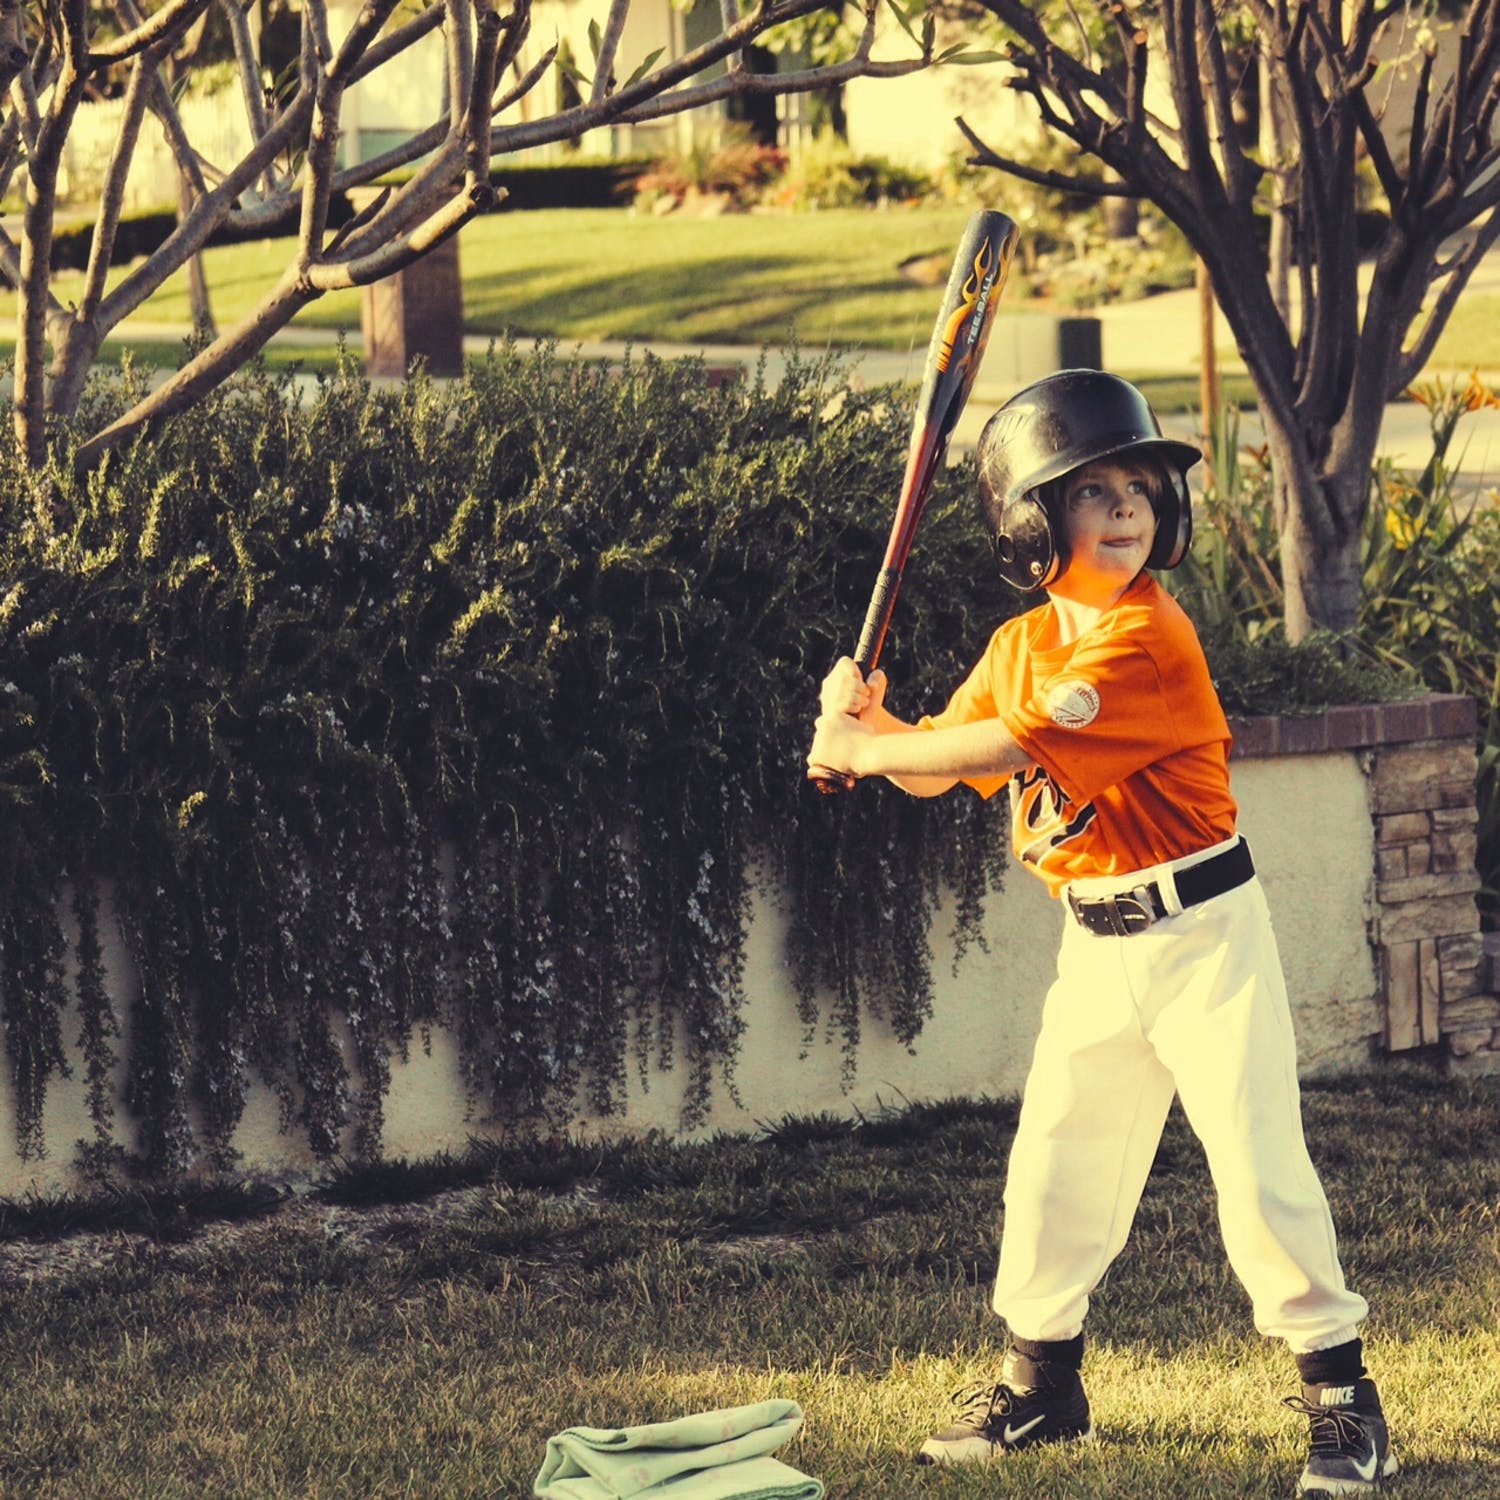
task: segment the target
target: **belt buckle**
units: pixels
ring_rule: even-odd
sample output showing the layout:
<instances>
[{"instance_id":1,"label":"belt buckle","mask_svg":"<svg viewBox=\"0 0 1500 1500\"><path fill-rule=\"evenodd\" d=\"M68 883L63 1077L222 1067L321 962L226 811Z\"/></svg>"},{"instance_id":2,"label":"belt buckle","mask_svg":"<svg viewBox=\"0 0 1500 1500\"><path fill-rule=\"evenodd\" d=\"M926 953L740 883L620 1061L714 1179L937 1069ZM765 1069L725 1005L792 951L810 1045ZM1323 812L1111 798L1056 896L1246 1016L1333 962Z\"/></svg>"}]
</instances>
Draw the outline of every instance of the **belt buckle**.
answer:
<instances>
[{"instance_id":1,"label":"belt buckle","mask_svg":"<svg viewBox=\"0 0 1500 1500\"><path fill-rule=\"evenodd\" d=\"M1069 888L1068 897L1074 916L1085 929L1095 935L1113 935L1124 937L1143 931L1158 920L1157 905L1148 886L1142 885L1129 892L1089 899L1081 899Z\"/></svg>"},{"instance_id":2,"label":"belt buckle","mask_svg":"<svg viewBox=\"0 0 1500 1500\"><path fill-rule=\"evenodd\" d=\"M1095 920L1100 904L1096 901L1087 901L1080 899L1070 886L1067 891L1067 898L1074 917L1085 930L1096 935L1102 933L1103 929L1097 925Z\"/></svg>"},{"instance_id":3,"label":"belt buckle","mask_svg":"<svg viewBox=\"0 0 1500 1500\"><path fill-rule=\"evenodd\" d=\"M1108 918L1112 931L1119 936L1128 936L1146 929L1156 921L1156 913L1147 887L1143 884L1130 892L1104 897L1101 903Z\"/></svg>"}]
</instances>

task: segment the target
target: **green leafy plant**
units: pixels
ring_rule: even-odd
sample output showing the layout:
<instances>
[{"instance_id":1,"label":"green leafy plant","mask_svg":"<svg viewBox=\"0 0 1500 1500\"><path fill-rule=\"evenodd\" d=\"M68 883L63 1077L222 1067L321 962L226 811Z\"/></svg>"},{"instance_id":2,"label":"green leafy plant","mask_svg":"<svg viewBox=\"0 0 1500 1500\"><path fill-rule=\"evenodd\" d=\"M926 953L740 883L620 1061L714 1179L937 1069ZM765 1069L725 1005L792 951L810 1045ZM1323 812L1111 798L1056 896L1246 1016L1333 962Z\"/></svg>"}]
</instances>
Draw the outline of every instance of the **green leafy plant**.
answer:
<instances>
[{"instance_id":1,"label":"green leafy plant","mask_svg":"<svg viewBox=\"0 0 1500 1500\"><path fill-rule=\"evenodd\" d=\"M794 154L767 197L776 206L797 210L861 207L886 202L906 202L930 197L935 187L931 175L884 159L858 154L833 130L822 130Z\"/></svg>"},{"instance_id":2,"label":"green leafy plant","mask_svg":"<svg viewBox=\"0 0 1500 1500\"><path fill-rule=\"evenodd\" d=\"M1274 625L1282 615L1282 585L1278 563L1279 539L1270 502L1271 469L1268 449L1240 445L1240 410L1227 404L1209 415L1204 483L1191 550L1168 582L1202 627L1251 639Z\"/></svg>"},{"instance_id":3,"label":"green leafy plant","mask_svg":"<svg viewBox=\"0 0 1500 1500\"><path fill-rule=\"evenodd\" d=\"M1461 492L1450 457L1464 415L1500 402L1475 374L1466 380L1435 380L1410 393L1429 409L1433 452L1421 470L1413 475L1382 459L1371 474L1372 498L1363 535L1360 628L1348 639L1311 641L1307 651L1329 655L1328 673L1365 672L1377 698L1381 672L1396 689L1468 694L1479 704L1479 867L1487 922L1500 915L1500 652L1500 600L1493 581L1500 575L1500 510L1494 490ZM1232 409L1215 414L1211 423L1211 461L1191 556L1172 578L1172 586L1221 652L1243 657L1228 675L1236 683L1250 680L1250 648L1262 641L1273 657L1283 648L1278 625L1282 612L1278 530L1273 512L1268 454L1238 444L1238 414ZM1276 667L1268 680L1285 679L1286 671ZM1337 686L1329 695L1334 702L1345 689Z\"/></svg>"}]
</instances>

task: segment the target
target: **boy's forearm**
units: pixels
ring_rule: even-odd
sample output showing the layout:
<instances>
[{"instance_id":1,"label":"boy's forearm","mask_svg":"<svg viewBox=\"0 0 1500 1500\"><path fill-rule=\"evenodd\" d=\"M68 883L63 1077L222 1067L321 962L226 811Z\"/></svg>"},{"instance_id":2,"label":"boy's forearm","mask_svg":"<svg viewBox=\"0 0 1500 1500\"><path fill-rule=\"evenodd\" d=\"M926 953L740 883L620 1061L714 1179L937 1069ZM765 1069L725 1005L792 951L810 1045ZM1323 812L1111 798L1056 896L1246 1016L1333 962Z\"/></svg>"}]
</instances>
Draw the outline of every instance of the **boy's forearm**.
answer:
<instances>
[{"instance_id":1,"label":"boy's forearm","mask_svg":"<svg viewBox=\"0 0 1500 1500\"><path fill-rule=\"evenodd\" d=\"M928 776L886 772L885 778L910 795L921 797L931 797L941 795L951 789L957 782L957 777L944 775ZM915 735L923 733L918 726L898 718L881 707L866 716L866 720L879 736L904 735Z\"/></svg>"},{"instance_id":2,"label":"boy's forearm","mask_svg":"<svg viewBox=\"0 0 1500 1500\"><path fill-rule=\"evenodd\" d=\"M905 785L908 779L941 785L917 793L929 795L967 777L1008 776L1029 767L1031 759L998 718L958 726L924 731L895 720L889 728L878 726L876 734L862 738L854 749L852 770L860 776L881 775Z\"/></svg>"}]
</instances>

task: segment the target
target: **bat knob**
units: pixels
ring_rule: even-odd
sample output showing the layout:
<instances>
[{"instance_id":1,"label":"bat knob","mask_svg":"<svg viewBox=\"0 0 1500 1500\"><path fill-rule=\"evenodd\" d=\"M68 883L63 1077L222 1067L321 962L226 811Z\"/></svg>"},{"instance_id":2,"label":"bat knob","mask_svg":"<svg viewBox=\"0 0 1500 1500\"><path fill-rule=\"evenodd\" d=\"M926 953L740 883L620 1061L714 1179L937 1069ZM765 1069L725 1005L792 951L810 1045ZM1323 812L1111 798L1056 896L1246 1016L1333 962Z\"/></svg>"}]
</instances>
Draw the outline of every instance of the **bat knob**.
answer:
<instances>
[{"instance_id":1,"label":"bat knob","mask_svg":"<svg viewBox=\"0 0 1500 1500\"><path fill-rule=\"evenodd\" d=\"M808 778L819 791L826 796L833 796L852 790L856 783L856 777L844 773L840 773L825 767L814 767L807 772Z\"/></svg>"}]
</instances>

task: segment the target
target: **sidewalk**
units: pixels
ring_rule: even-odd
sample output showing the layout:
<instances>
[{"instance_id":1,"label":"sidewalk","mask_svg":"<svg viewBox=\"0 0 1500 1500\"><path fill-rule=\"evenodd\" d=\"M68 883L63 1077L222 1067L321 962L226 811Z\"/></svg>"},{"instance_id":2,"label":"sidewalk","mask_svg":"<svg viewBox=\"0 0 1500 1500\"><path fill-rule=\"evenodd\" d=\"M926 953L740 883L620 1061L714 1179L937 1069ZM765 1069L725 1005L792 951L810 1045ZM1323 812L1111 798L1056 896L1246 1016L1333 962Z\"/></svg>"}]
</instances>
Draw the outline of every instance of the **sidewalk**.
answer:
<instances>
[{"instance_id":1,"label":"sidewalk","mask_svg":"<svg viewBox=\"0 0 1500 1500\"><path fill-rule=\"evenodd\" d=\"M1105 368L1179 375L1191 379L1196 375L1197 293L1164 293L1143 302L1096 310L1102 326L1102 362ZM762 356L761 349L727 345L585 341L559 344L560 351L591 359L619 361L630 351L638 359L648 351L664 360L699 356L707 365L755 369ZM1473 486L1500 485L1500 410L1490 409L1469 414L1460 421L1449 458L1455 469ZM1421 469L1432 455L1427 408L1408 400L1387 406L1378 452L1405 469ZM954 457L971 450L991 413L1014 393L1014 387L987 377L982 366L966 408L955 427L949 448ZM870 385L921 382L925 351L906 353L872 350L845 353L850 371ZM1193 442L1201 437L1201 422L1196 414L1166 414L1161 421L1167 434ZM1243 445L1257 446L1264 440L1257 412L1247 411L1241 415L1240 439ZM1225 359L1222 350L1234 351L1234 341L1224 326L1219 337L1221 371L1244 371L1238 355ZM767 379L778 380L787 356L775 350L765 352ZM482 354L490 339L465 339L466 348Z\"/></svg>"}]
</instances>

